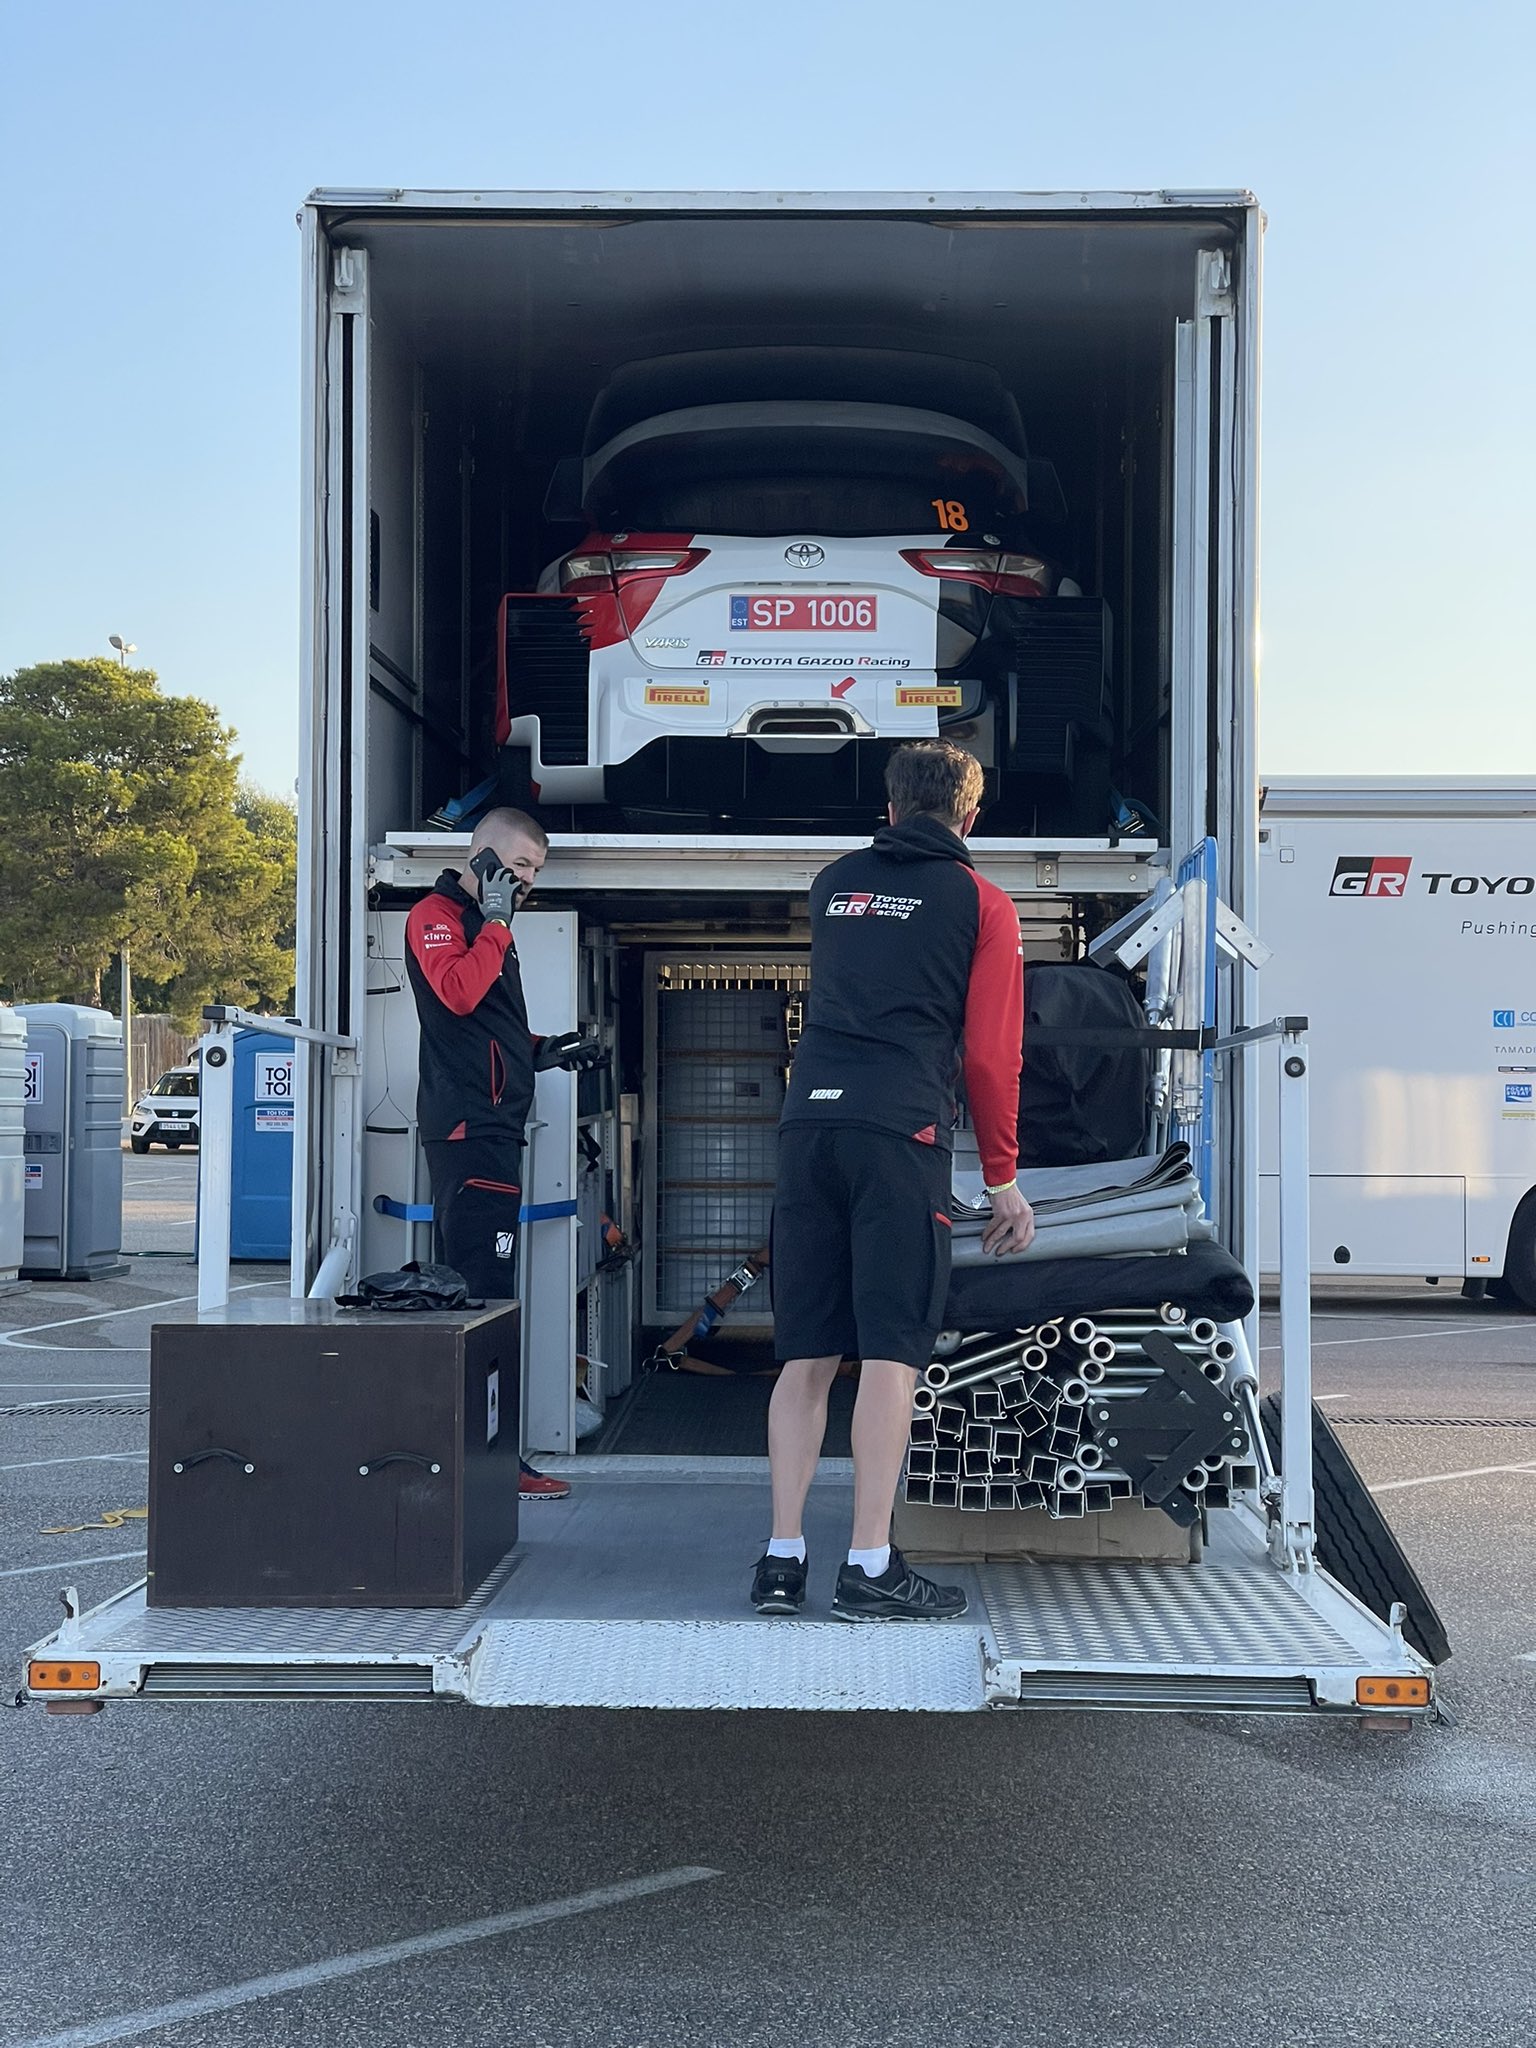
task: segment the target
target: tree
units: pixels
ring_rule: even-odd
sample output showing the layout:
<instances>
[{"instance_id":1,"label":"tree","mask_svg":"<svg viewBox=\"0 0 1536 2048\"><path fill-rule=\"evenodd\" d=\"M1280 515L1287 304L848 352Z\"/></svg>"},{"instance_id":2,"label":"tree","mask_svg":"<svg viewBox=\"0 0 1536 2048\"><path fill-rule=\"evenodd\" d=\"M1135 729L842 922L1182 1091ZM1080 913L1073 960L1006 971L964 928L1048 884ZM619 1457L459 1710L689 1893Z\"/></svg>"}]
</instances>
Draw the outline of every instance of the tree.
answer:
<instances>
[{"instance_id":1,"label":"tree","mask_svg":"<svg viewBox=\"0 0 1536 2048\"><path fill-rule=\"evenodd\" d=\"M155 1001L189 1024L209 999L283 1008L292 1000L295 840L293 806L240 783L234 733L199 699L162 695L153 672L88 658L36 665L0 678L0 785L4 791L4 830L0 834L0 983L14 999L100 1001L103 974L116 950L130 942L139 1002Z\"/></svg>"}]
</instances>

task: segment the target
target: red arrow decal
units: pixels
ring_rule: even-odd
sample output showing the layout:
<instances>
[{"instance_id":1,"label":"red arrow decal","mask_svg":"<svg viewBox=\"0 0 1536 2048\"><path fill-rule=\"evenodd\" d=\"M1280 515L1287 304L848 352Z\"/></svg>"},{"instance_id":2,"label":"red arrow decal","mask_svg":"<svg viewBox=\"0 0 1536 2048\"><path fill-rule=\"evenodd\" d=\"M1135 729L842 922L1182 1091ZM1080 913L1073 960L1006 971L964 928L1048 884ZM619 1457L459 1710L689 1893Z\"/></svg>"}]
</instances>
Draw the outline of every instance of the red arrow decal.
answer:
<instances>
[{"instance_id":1,"label":"red arrow decal","mask_svg":"<svg viewBox=\"0 0 1536 2048\"><path fill-rule=\"evenodd\" d=\"M841 699L849 692L854 685L856 680L855 676L849 676L832 685L830 694L835 699Z\"/></svg>"}]
</instances>

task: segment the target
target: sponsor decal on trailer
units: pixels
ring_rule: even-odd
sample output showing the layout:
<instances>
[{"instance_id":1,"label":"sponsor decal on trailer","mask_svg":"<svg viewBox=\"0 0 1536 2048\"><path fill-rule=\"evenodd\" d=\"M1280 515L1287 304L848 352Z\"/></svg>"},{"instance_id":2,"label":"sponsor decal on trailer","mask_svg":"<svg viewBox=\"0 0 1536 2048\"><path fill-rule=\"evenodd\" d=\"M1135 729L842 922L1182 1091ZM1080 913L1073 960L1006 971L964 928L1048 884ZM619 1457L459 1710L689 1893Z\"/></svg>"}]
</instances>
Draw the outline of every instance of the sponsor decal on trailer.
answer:
<instances>
[{"instance_id":1,"label":"sponsor decal on trailer","mask_svg":"<svg viewBox=\"0 0 1536 2048\"><path fill-rule=\"evenodd\" d=\"M1330 896L1368 897L1401 899L1405 893L1412 866L1411 859L1406 857L1338 857L1329 890Z\"/></svg>"},{"instance_id":2,"label":"sponsor decal on trailer","mask_svg":"<svg viewBox=\"0 0 1536 2048\"><path fill-rule=\"evenodd\" d=\"M1536 1024L1536 1009L1518 1009L1512 1008L1495 1008L1492 1013L1492 1028L1499 1030L1522 1029Z\"/></svg>"},{"instance_id":3,"label":"sponsor decal on trailer","mask_svg":"<svg viewBox=\"0 0 1536 2048\"><path fill-rule=\"evenodd\" d=\"M645 703L678 707L707 707L711 700L710 685L658 685L652 684L645 687Z\"/></svg>"},{"instance_id":4,"label":"sponsor decal on trailer","mask_svg":"<svg viewBox=\"0 0 1536 2048\"><path fill-rule=\"evenodd\" d=\"M1505 1083L1504 1097L1506 1104L1524 1104L1531 1103L1533 1099L1533 1087L1531 1083Z\"/></svg>"}]
</instances>

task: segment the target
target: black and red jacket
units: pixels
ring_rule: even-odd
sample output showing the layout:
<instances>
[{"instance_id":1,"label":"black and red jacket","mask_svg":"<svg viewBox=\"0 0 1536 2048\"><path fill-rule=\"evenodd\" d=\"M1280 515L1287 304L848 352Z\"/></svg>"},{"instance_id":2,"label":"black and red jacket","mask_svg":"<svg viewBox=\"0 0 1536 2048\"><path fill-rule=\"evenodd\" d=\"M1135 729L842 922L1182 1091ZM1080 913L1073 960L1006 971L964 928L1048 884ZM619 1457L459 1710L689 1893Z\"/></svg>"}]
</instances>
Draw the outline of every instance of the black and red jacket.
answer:
<instances>
[{"instance_id":1,"label":"black and red jacket","mask_svg":"<svg viewBox=\"0 0 1536 2048\"><path fill-rule=\"evenodd\" d=\"M517 951L507 926L487 922L452 870L443 871L432 892L413 906L406 923L406 963L420 1022L418 1121L422 1140L494 1138L521 1144L533 1099L535 1038L530 1035Z\"/></svg>"},{"instance_id":2,"label":"black and red jacket","mask_svg":"<svg viewBox=\"0 0 1536 2048\"><path fill-rule=\"evenodd\" d=\"M955 1116L955 1084L961 1069L986 1181L996 1186L1013 1179L1016 1169L1023 1010L1022 947L1017 912L1005 893L976 874L963 840L933 819L915 818L880 831L870 847L843 856L821 872L810 890L812 950L807 1020L790 1073L782 1123L869 1127L948 1147Z\"/></svg>"}]
</instances>

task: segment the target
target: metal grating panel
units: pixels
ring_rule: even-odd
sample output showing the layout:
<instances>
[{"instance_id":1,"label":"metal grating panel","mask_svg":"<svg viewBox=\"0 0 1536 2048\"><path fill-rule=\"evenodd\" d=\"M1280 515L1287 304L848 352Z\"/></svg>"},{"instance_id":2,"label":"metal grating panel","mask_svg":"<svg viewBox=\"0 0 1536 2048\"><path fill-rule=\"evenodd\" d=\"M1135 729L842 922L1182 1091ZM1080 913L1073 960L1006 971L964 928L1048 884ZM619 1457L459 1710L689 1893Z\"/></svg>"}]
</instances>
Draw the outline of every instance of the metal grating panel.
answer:
<instances>
[{"instance_id":1,"label":"metal grating panel","mask_svg":"<svg viewBox=\"0 0 1536 2048\"><path fill-rule=\"evenodd\" d=\"M1225 1568L1208 1562L1190 1567L1103 1563L983 1566L977 1571L1002 1662L1219 1667L1362 1666L1357 1650L1323 1621L1274 1567Z\"/></svg>"},{"instance_id":2,"label":"metal grating panel","mask_svg":"<svg viewBox=\"0 0 1536 2048\"><path fill-rule=\"evenodd\" d=\"M430 1667L423 1665L348 1664L292 1666L170 1662L153 1664L146 1673L142 1696L161 1699L430 1700L435 1697Z\"/></svg>"},{"instance_id":3,"label":"metal grating panel","mask_svg":"<svg viewBox=\"0 0 1536 2048\"><path fill-rule=\"evenodd\" d=\"M1055 1672L1025 1673L1021 1677L1018 1697L1022 1705L1181 1711L1248 1711L1307 1712L1315 1706L1312 1688L1305 1677L1184 1674L1160 1677L1155 1674L1103 1672L1085 1675Z\"/></svg>"},{"instance_id":4,"label":"metal grating panel","mask_svg":"<svg viewBox=\"0 0 1536 2048\"><path fill-rule=\"evenodd\" d=\"M481 1705L572 1706L963 1712L983 1707L981 1637L973 1624L868 1627L825 1621L756 1618L739 1622L491 1621L471 1662L469 1699Z\"/></svg>"}]
</instances>

